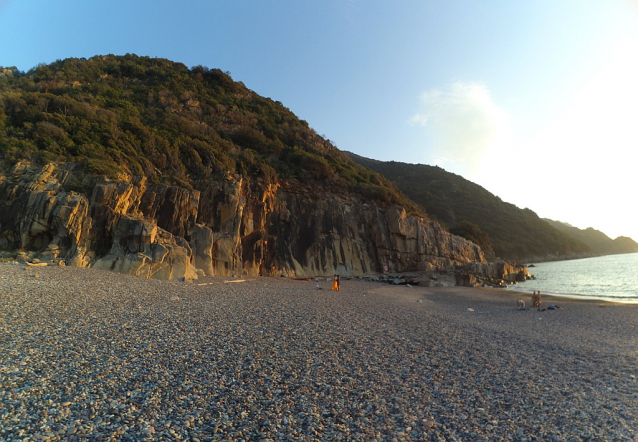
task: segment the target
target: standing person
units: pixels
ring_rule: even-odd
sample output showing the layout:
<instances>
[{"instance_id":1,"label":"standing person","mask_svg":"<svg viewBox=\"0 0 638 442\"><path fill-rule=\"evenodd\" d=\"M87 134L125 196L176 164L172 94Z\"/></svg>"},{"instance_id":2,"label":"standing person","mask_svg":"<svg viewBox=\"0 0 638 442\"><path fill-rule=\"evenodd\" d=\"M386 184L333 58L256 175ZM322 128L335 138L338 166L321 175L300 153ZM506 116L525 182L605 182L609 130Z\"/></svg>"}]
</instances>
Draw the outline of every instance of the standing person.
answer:
<instances>
[{"instance_id":1,"label":"standing person","mask_svg":"<svg viewBox=\"0 0 638 442\"><path fill-rule=\"evenodd\" d=\"M541 301L541 295L540 291L537 292L535 291L534 290L531 302L533 307L540 307L542 302Z\"/></svg>"},{"instance_id":2,"label":"standing person","mask_svg":"<svg viewBox=\"0 0 638 442\"><path fill-rule=\"evenodd\" d=\"M337 273L336 277L337 291L340 291L340 277Z\"/></svg>"},{"instance_id":3,"label":"standing person","mask_svg":"<svg viewBox=\"0 0 638 442\"><path fill-rule=\"evenodd\" d=\"M339 291L340 290L340 286L339 275L335 274L333 280L333 284L331 288L331 290Z\"/></svg>"}]
</instances>

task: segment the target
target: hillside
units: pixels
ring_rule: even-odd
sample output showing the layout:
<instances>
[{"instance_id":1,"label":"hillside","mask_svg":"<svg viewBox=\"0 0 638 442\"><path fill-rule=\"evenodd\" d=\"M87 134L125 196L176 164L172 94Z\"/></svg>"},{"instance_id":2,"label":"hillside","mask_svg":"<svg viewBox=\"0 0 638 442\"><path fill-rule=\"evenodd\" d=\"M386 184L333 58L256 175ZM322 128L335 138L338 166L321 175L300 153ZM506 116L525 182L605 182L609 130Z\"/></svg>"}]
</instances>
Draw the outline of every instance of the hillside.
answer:
<instances>
[{"instance_id":1,"label":"hillside","mask_svg":"<svg viewBox=\"0 0 638 442\"><path fill-rule=\"evenodd\" d=\"M593 253L600 255L631 253L638 252L638 244L633 239L622 236L615 239L612 239L603 233L590 227L586 229L579 229L567 223L548 219L542 219L557 229L578 240L586 244L591 248Z\"/></svg>"},{"instance_id":2,"label":"hillside","mask_svg":"<svg viewBox=\"0 0 638 442\"><path fill-rule=\"evenodd\" d=\"M384 162L366 158L350 153L351 158L360 164L382 174L397 185L404 194L423 207L432 218L447 226L451 232L474 240L485 250L489 250L490 244L495 255L508 260L519 260L542 259L550 257L561 257L580 256L593 253L589 246L549 225L529 209L521 209L500 199L483 188L461 177L436 166L419 165L396 162Z\"/></svg>"},{"instance_id":3,"label":"hillside","mask_svg":"<svg viewBox=\"0 0 638 442\"><path fill-rule=\"evenodd\" d=\"M21 259L110 270L148 278L189 279L204 275L283 275L292 276L355 275L425 271L479 263L479 275L498 281L518 276L522 270L500 263L487 265L483 251L473 242L449 233L382 175L357 164L314 131L280 103L258 95L222 71L199 66L191 68L166 60L146 57L109 55L84 59L69 59L39 66L25 73L13 68L0 68L0 250Z\"/></svg>"},{"instance_id":4,"label":"hillside","mask_svg":"<svg viewBox=\"0 0 638 442\"><path fill-rule=\"evenodd\" d=\"M235 174L267 182L293 181L334 191L362 195L385 205L397 203L414 212L418 208L385 178L353 162L280 103L258 95L220 70L198 66L191 68L168 60L131 55L121 56L108 55L84 59L68 59L36 67L25 73L13 68L0 68L0 157L7 167L23 159L41 165L53 161L72 161L82 164L87 172L116 178L143 175L153 182L192 188L200 183Z\"/></svg>"}]
</instances>

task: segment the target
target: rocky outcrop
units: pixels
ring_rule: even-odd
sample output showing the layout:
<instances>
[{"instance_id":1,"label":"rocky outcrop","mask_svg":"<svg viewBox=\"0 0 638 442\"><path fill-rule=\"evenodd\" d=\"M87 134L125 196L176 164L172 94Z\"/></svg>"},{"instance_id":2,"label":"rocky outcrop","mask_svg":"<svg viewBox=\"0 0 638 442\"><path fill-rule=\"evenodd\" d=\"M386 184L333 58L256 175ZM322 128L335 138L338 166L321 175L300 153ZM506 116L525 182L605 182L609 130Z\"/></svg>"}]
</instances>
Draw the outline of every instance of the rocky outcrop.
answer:
<instances>
[{"instance_id":1,"label":"rocky outcrop","mask_svg":"<svg viewBox=\"0 0 638 442\"><path fill-rule=\"evenodd\" d=\"M514 265L501 260L488 263L482 262L473 262L463 265L456 274L456 285L465 286L494 285L501 286L505 286L505 283L512 283L523 282L532 278L526 266L520 265Z\"/></svg>"},{"instance_id":2,"label":"rocky outcrop","mask_svg":"<svg viewBox=\"0 0 638 442\"><path fill-rule=\"evenodd\" d=\"M407 214L403 208L396 206L385 208L363 202L356 198L329 194L318 200L308 189L283 188L278 191L274 206L268 216L269 243L266 252L266 260L295 274L360 274L384 272L424 271L436 265L448 265L475 261L484 262L484 257L478 246L462 238L451 235L438 224Z\"/></svg>"},{"instance_id":3,"label":"rocky outcrop","mask_svg":"<svg viewBox=\"0 0 638 442\"><path fill-rule=\"evenodd\" d=\"M55 262L61 260L72 265L105 269L139 276L166 279L195 278L199 275L259 275L274 265L276 273L289 276L352 275L387 272L425 271L437 266L447 267L477 262L487 266L480 247L464 239L450 234L437 223L409 214L399 206L382 207L354 196L320 193L315 189L288 184L264 184L229 175L218 181L197 184L198 190L150 183L143 177L113 181L85 174L75 164L49 164L41 168L20 162L10 171L0 176L0 249L21 250L43 261Z\"/></svg>"},{"instance_id":4,"label":"rocky outcrop","mask_svg":"<svg viewBox=\"0 0 638 442\"><path fill-rule=\"evenodd\" d=\"M149 220L122 214L112 230L113 235L112 246L108 253L95 261L91 267L144 277L162 279L174 279L181 278L196 279L197 275L192 263L192 253L188 244L183 238L172 235L166 231L158 228L156 224Z\"/></svg>"}]
</instances>

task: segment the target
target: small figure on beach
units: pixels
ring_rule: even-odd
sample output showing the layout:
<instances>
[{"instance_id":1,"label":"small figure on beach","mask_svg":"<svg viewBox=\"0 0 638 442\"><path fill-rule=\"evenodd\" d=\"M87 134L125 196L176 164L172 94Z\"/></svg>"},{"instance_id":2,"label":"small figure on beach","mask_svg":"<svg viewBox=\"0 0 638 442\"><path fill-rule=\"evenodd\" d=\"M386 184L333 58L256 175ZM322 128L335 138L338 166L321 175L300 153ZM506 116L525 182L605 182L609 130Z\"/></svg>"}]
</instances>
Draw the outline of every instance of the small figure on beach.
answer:
<instances>
[{"instance_id":1,"label":"small figure on beach","mask_svg":"<svg viewBox=\"0 0 638 442\"><path fill-rule=\"evenodd\" d=\"M559 309L562 310L563 308L559 306L554 304L550 304L547 308L538 308L538 311L555 310Z\"/></svg>"},{"instance_id":2,"label":"small figure on beach","mask_svg":"<svg viewBox=\"0 0 638 442\"><path fill-rule=\"evenodd\" d=\"M535 290L533 293L533 295L531 301L532 306L535 307L540 307L541 305L541 295L540 291L536 292Z\"/></svg>"},{"instance_id":3,"label":"small figure on beach","mask_svg":"<svg viewBox=\"0 0 638 442\"><path fill-rule=\"evenodd\" d=\"M331 290L341 291L340 290L340 279L339 275L335 274L334 279L333 286L332 284Z\"/></svg>"},{"instance_id":4,"label":"small figure on beach","mask_svg":"<svg viewBox=\"0 0 638 442\"><path fill-rule=\"evenodd\" d=\"M521 298L518 298L517 301L517 309L520 310L526 310L526 305L525 301Z\"/></svg>"}]
</instances>

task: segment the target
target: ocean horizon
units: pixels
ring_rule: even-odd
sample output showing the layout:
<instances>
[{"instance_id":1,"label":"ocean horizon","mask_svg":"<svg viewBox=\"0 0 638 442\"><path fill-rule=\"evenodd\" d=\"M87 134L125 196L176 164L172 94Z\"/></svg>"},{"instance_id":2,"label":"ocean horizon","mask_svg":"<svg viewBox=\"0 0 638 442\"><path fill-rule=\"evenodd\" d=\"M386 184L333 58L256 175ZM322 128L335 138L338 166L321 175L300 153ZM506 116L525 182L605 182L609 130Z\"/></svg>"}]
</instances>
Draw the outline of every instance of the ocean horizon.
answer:
<instances>
[{"instance_id":1,"label":"ocean horizon","mask_svg":"<svg viewBox=\"0 0 638 442\"><path fill-rule=\"evenodd\" d=\"M528 267L530 272L535 278L510 287L510 289L527 293L540 290L542 294L592 300L598 300L638 304L638 253L632 253L550 262L534 263L532 267Z\"/></svg>"}]
</instances>

